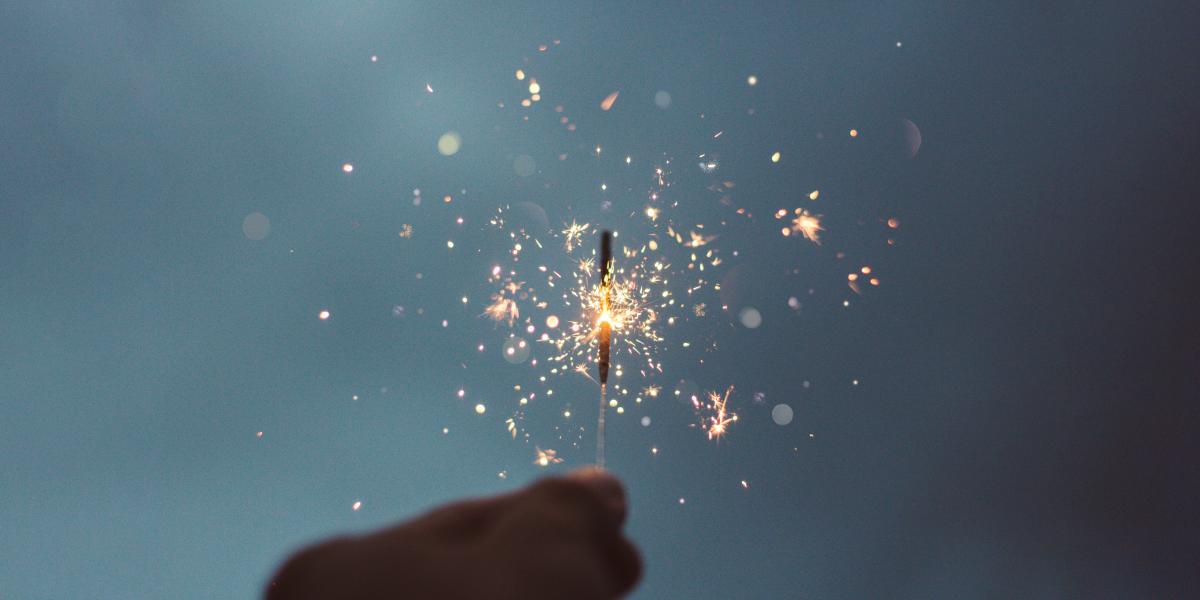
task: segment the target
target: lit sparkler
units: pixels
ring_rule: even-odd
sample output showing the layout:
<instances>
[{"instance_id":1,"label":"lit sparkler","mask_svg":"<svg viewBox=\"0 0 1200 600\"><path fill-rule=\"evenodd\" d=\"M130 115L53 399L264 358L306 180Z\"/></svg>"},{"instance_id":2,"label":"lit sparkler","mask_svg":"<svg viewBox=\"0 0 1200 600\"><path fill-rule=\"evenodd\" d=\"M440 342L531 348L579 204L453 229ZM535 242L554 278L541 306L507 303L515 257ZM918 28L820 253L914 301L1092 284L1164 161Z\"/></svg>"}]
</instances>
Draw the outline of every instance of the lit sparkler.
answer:
<instances>
[{"instance_id":1,"label":"lit sparkler","mask_svg":"<svg viewBox=\"0 0 1200 600\"><path fill-rule=\"evenodd\" d=\"M601 388L598 417L597 438L597 466L603 468L605 463L604 448L604 436L607 380L610 368L610 356L612 327L611 312L612 269L611 232L603 231L601 239L601 262L600 266L601 282L601 300L599 322L599 338L598 371Z\"/></svg>"}]
</instances>

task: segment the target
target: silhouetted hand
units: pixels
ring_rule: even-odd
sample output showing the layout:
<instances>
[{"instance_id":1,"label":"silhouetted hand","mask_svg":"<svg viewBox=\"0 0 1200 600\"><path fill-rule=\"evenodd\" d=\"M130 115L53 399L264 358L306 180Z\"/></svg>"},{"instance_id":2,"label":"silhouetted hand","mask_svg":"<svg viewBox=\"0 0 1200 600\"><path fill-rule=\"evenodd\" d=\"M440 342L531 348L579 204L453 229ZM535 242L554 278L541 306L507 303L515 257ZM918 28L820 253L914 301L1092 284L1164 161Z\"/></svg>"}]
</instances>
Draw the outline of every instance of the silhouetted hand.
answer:
<instances>
[{"instance_id":1,"label":"silhouetted hand","mask_svg":"<svg viewBox=\"0 0 1200 600\"><path fill-rule=\"evenodd\" d=\"M626 512L625 494L618 480L602 470L587 467L565 476L546 478L515 492L497 497L452 503L411 521L364 536L332 539L301 551L286 562L267 585L267 600L412 598L469 599L533 599L554 598L594 600L617 598L630 591L641 575L641 561L633 545L620 533Z\"/></svg>"}]
</instances>

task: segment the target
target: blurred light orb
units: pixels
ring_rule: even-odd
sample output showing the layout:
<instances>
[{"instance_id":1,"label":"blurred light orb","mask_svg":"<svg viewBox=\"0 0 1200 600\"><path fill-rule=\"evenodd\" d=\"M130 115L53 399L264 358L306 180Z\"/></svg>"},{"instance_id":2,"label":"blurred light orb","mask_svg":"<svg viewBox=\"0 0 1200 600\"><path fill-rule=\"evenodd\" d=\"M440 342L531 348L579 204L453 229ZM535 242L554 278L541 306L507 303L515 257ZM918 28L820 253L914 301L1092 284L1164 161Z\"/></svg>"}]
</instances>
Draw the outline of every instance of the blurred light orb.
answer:
<instances>
[{"instance_id":1,"label":"blurred light orb","mask_svg":"<svg viewBox=\"0 0 1200 600\"><path fill-rule=\"evenodd\" d=\"M773 421L780 426L784 426L789 424L792 422L794 415L793 410L789 405L781 403L774 406L771 413Z\"/></svg>"},{"instance_id":2,"label":"blurred light orb","mask_svg":"<svg viewBox=\"0 0 1200 600\"><path fill-rule=\"evenodd\" d=\"M321 310L318 314L318 318L323 321L330 318L331 314L329 310Z\"/></svg>"},{"instance_id":3,"label":"blurred light orb","mask_svg":"<svg viewBox=\"0 0 1200 600\"><path fill-rule=\"evenodd\" d=\"M486 411L486 407L484 404L480 403L474 407L475 412L480 415L484 414Z\"/></svg>"},{"instance_id":4,"label":"blurred light orb","mask_svg":"<svg viewBox=\"0 0 1200 600\"><path fill-rule=\"evenodd\" d=\"M789 307L794 310L798 310L801 306L800 301L794 296L788 298L787 303Z\"/></svg>"},{"instance_id":5,"label":"blurred light orb","mask_svg":"<svg viewBox=\"0 0 1200 600\"><path fill-rule=\"evenodd\" d=\"M762 322L762 317L760 312L754 307L744 307L739 313L739 319L743 326L749 329L754 329L759 327Z\"/></svg>"},{"instance_id":6,"label":"blurred light orb","mask_svg":"<svg viewBox=\"0 0 1200 600\"><path fill-rule=\"evenodd\" d=\"M913 158L918 154L922 141L921 133L918 127L911 121L907 119L902 119L902 126L904 130L905 146L908 158Z\"/></svg>"},{"instance_id":7,"label":"blurred light orb","mask_svg":"<svg viewBox=\"0 0 1200 600\"><path fill-rule=\"evenodd\" d=\"M547 327L552 329L557 327L559 324L559 318L555 315L551 315L546 318L545 322Z\"/></svg>"},{"instance_id":8,"label":"blurred light orb","mask_svg":"<svg viewBox=\"0 0 1200 600\"><path fill-rule=\"evenodd\" d=\"M758 79L756 75L751 74L747 78L747 84L750 86L756 86L758 82Z\"/></svg>"},{"instance_id":9,"label":"blurred light orb","mask_svg":"<svg viewBox=\"0 0 1200 600\"><path fill-rule=\"evenodd\" d=\"M350 163L344 163L342 166L342 170L343 172L348 174L353 172L354 168L354 166Z\"/></svg>"},{"instance_id":10,"label":"blurred light orb","mask_svg":"<svg viewBox=\"0 0 1200 600\"><path fill-rule=\"evenodd\" d=\"M659 108L664 110L670 107L672 103L672 98L669 92L661 90L655 93L654 99L655 105Z\"/></svg>"},{"instance_id":11,"label":"blurred light orb","mask_svg":"<svg viewBox=\"0 0 1200 600\"><path fill-rule=\"evenodd\" d=\"M445 156L451 156L457 153L461 146L461 137L456 131L448 131L438 139L437 146L439 153Z\"/></svg>"},{"instance_id":12,"label":"blurred light orb","mask_svg":"<svg viewBox=\"0 0 1200 600\"><path fill-rule=\"evenodd\" d=\"M648 416L643 416L640 421L641 425L644 427L649 427L651 423L651 418Z\"/></svg>"},{"instance_id":13,"label":"blurred light orb","mask_svg":"<svg viewBox=\"0 0 1200 600\"><path fill-rule=\"evenodd\" d=\"M536 172L536 161L530 156L522 154L517 156L514 160L513 167L516 174L521 177L528 177L532 175Z\"/></svg>"},{"instance_id":14,"label":"blurred light orb","mask_svg":"<svg viewBox=\"0 0 1200 600\"><path fill-rule=\"evenodd\" d=\"M681 379L675 385L671 393L677 400L690 404L692 404L694 398L698 400L702 395L700 388L692 381L685 379Z\"/></svg>"},{"instance_id":15,"label":"blurred light orb","mask_svg":"<svg viewBox=\"0 0 1200 600\"><path fill-rule=\"evenodd\" d=\"M502 346L502 354L505 360L512 364L519 364L525 362L529 357L531 350L531 346L527 341L520 337L511 337Z\"/></svg>"},{"instance_id":16,"label":"blurred light orb","mask_svg":"<svg viewBox=\"0 0 1200 600\"><path fill-rule=\"evenodd\" d=\"M244 235L249 239L254 240L260 240L264 239L269 235L271 226L268 218L260 212L253 212L246 216L243 221L242 227Z\"/></svg>"}]
</instances>

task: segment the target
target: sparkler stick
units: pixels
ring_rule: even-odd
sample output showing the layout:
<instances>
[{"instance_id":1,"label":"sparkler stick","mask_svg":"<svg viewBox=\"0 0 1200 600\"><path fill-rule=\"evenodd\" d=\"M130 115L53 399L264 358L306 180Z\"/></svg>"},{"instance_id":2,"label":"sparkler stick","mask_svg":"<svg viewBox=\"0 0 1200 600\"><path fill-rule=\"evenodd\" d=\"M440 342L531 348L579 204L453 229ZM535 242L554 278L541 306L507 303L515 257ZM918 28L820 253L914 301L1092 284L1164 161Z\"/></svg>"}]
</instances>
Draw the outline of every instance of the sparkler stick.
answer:
<instances>
[{"instance_id":1,"label":"sparkler stick","mask_svg":"<svg viewBox=\"0 0 1200 600\"><path fill-rule=\"evenodd\" d=\"M598 371L601 388L597 432L597 466L603 468L605 464L604 445L604 439L606 400L606 387L610 364L611 324L609 311L612 276L612 266L611 235L609 231L603 231L601 238L600 284L602 294L601 311L599 319L599 336Z\"/></svg>"}]
</instances>

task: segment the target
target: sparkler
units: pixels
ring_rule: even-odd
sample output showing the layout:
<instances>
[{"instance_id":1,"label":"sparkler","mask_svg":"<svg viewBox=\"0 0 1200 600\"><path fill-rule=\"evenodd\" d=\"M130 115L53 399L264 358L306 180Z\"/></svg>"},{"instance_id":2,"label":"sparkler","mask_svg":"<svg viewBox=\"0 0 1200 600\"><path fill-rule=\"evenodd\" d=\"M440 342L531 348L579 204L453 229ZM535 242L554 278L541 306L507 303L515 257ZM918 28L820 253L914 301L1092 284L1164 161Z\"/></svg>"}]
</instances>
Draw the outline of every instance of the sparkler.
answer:
<instances>
[{"instance_id":1,"label":"sparkler","mask_svg":"<svg viewBox=\"0 0 1200 600\"><path fill-rule=\"evenodd\" d=\"M610 231L603 231L601 238L601 247L600 282L602 295L599 320L599 337L598 372L601 390L598 416L597 437L597 466L603 469L605 462L604 445L605 412L607 379L610 367L611 319L610 313L612 273L611 235Z\"/></svg>"}]
</instances>

